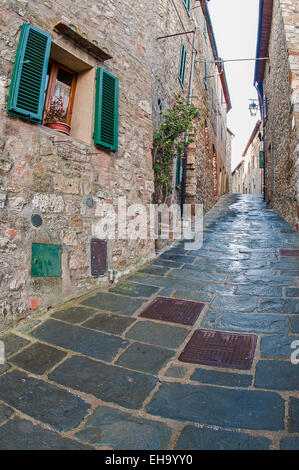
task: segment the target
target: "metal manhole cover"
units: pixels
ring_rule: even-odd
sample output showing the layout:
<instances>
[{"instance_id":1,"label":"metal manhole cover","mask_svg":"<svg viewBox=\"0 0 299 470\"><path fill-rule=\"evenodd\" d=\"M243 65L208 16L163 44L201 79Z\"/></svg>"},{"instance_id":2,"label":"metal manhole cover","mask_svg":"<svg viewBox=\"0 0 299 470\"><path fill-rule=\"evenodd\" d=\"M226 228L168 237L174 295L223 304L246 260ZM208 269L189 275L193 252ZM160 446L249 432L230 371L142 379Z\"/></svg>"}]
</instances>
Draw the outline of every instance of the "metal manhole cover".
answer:
<instances>
[{"instance_id":1,"label":"metal manhole cover","mask_svg":"<svg viewBox=\"0 0 299 470\"><path fill-rule=\"evenodd\" d=\"M184 362L227 368L240 369L246 370L251 368L257 340L257 335L252 335L218 331L212 330L196 330L191 339L179 357L179 361Z\"/></svg>"},{"instance_id":2,"label":"metal manhole cover","mask_svg":"<svg viewBox=\"0 0 299 470\"><path fill-rule=\"evenodd\" d=\"M170 298L157 297L139 316L151 319L159 320L167 322L178 323L184 325L194 325L204 306L204 304L198 302L186 301Z\"/></svg>"},{"instance_id":3,"label":"metal manhole cover","mask_svg":"<svg viewBox=\"0 0 299 470\"><path fill-rule=\"evenodd\" d=\"M299 249L281 249L279 252L280 256L287 257L299 257Z\"/></svg>"}]
</instances>

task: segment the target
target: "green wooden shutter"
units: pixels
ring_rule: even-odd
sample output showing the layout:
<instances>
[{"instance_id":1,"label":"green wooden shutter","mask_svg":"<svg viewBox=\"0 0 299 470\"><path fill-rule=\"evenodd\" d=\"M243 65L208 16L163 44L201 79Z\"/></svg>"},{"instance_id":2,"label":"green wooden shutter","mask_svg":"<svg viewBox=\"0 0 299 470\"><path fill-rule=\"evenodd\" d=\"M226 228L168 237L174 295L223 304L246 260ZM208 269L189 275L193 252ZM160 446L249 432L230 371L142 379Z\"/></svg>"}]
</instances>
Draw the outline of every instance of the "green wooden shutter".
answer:
<instances>
[{"instance_id":1,"label":"green wooden shutter","mask_svg":"<svg viewBox=\"0 0 299 470\"><path fill-rule=\"evenodd\" d=\"M182 87L183 89L184 87L185 72L186 66L186 56L187 54L185 46L183 42L182 41L181 46L180 62L179 67L179 73L178 78Z\"/></svg>"},{"instance_id":2,"label":"green wooden shutter","mask_svg":"<svg viewBox=\"0 0 299 470\"><path fill-rule=\"evenodd\" d=\"M99 67L97 71L96 88L95 120L94 142L96 146L108 148L114 151L118 151L118 91L119 83L118 78L103 69Z\"/></svg>"},{"instance_id":3,"label":"green wooden shutter","mask_svg":"<svg viewBox=\"0 0 299 470\"><path fill-rule=\"evenodd\" d=\"M187 10L188 14L190 14L190 0L183 0L183 2Z\"/></svg>"},{"instance_id":4,"label":"green wooden shutter","mask_svg":"<svg viewBox=\"0 0 299 470\"><path fill-rule=\"evenodd\" d=\"M11 83L8 103L7 112L30 120L34 122L41 122L42 118L46 87L46 79L50 52L51 44L51 36L39 30L27 23L24 23L22 28L16 56Z\"/></svg>"},{"instance_id":5,"label":"green wooden shutter","mask_svg":"<svg viewBox=\"0 0 299 470\"><path fill-rule=\"evenodd\" d=\"M182 160L181 155L178 155L177 158L176 175L176 186L180 186L182 181Z\"/></svg>"}]
</instances>

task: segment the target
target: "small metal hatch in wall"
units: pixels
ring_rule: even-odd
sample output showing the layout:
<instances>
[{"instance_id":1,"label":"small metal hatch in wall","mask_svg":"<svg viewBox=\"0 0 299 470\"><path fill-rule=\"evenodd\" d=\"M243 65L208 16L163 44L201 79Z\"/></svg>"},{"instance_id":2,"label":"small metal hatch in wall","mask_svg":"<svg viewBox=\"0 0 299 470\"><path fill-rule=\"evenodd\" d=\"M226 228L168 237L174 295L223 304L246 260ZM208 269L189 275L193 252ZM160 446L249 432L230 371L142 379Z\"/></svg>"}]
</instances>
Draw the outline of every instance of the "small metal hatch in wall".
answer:
<instances>
[{"instance_id":1,"label":"small metal hatch in wall","mask_svg":"<svg viewBox=\"0 0 299 470\"><path fill-rule=\"evenodd\" d=\"M61 277L61 253L62 249L61 245L44 244L32 243L32 266L31 271L32 277Z\"/></svg>"},{"instance_id":2,"label":"small metal hatch in wall","mask_svg":"<svg viewBox=\"0 0 299 470\"><path fill-rule=\"evenodd\" d=\"M107 274L107 241L93 238L91 241L91 273L93 277L103 276Z\"/></svg>"}]
</instances>

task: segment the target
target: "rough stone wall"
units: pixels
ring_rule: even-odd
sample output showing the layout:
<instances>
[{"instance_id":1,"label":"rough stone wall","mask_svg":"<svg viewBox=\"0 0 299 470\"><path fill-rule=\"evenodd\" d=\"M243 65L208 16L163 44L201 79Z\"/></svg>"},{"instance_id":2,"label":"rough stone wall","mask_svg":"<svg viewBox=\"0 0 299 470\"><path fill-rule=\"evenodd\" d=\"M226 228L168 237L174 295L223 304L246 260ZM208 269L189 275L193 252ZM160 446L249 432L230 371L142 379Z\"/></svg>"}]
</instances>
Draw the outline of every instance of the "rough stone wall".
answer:
<instances>
[{"instance_id":1,"label":"rough stone wall","mask_svg":"<svg viewBox=\"0 0 299 470\"><path fill-rule=\"evenodd\" d=\"M200 28L197 59L211 55L211 46L206 39L203 47L203 17L201 8L194 9L189 16L181 0L156 0L154 9L150 2L127 0L90 3L86 0L52 0L44 1L2 0L0 10L0 248L1 255L0 330L8 328L24 318L58 305L69 299L108 282L107 277L91 277L90 238L97 237L96 224L101 221L99 207L102 201L117 210L118 196L127 196L127 205L140 203L147 206L152 202L154 179L152 164L153 131L161 121L161 111L169 105L175 93L182 92L178 79L181 37L158 41L157 36L193 29L195 24ZM119 108L119 149L117 153L97 149L92 142L92 129L89 141L82 141L8 115L6 111L9 89L21 26L24 21L52 35L53 42L94 67L100 66L119 78L120 87ZM207 145L205 130L199 127L196 133L196 144L190 148L187 185L187 202L203 202L205 212L214 206L212 146L218 148L213 122L208 118L209 141ZM108 240L108 267L118 277L142 264L155 254L154 240L116 240ZM45 278L32 278L31 273L32 243L58 244L62 247L61 277ZM52 29L60 21L74 26L79 32L111 55L113 59L100 63L68 38L63 38ZM194 104L202 108L202 115L210 106L211 98L203 84L203 63L197 65L194 93ZM187 59L184 94L187 95L190 69L192 34L186 37ZM33 228L30 217L35 213L41 214L43 221L41 228ZM85 202L88 195L93 197L94 206L90 208ZM179 200L180 193L176 192L173 200Z\"/></svg>"},{"instance_id":2,"label":"rough stone wall","mask_svg":"<svg viewBox=\"0 0 299 470\"><path fill-rule=\"evenodd\" d=\"M92 277L90 269L90 240L93 235L93 225L99 220L97 212L98 203L105 201L116 207L118 196L127 196L129 205L140 202L147 205L152 202L153 174L151 156L152 137L151 74L146 53L149 41L147 24L148 19L144 13L146 2L114 2L95 3L91 6L89 1L29 1L5 0L0 3L0 100L1 104L0 161L1 200L0 217L1 284L0 301L0 329L6 328L32 313L52 307L87 290L108 282L106 277ZM96 63L120 78L119 121L119 151L116 153L95 149L91 136L89 145L71 138L7 115L6 110L9 88L21 25L25 21L52 35L54 41L60 41L60 37L52 31L54 26L63 18L64 22L76 25L89 38L95 40L114 57L104 64ZM141 263L154 254L154 242L150 240L111 240L108 244L108 267L115 270L116 276ZM62 245L62 278L31 278L31 245L35 242ZM43 225L37 230L31 224L32 213L39 213L43 219ZM92 195L95 204L93 208L88 208L85 202L87 195ZM82 50L82 58L87 56Z\"/></svg>"},{"instance_id":3,"label":"rough stone wall","mask_svg":"<svg viewBox=\"0 0 299 470\"><path fill-rule=\"evenodd\" d=\"M204 16L199 4L195 4L198 8L191 10L189 15L186 10L183 1L165 0L158 0L152 26L157 37L185 31L191 31L197 28L196 62L193 84L193 104L201 110L201 121L203 125L208 111L209 118L207 120L207 131L204 127L198 126L195 136L195 143L190 145L188 155L188 163L186 193L186 203L199 203L204 205L204 212L208 211L215 204L213 170L213 146L219 150L218 154L225 158L225 150L219 148L217 138L218 114L212 109L211 88L214 87L215 99L217 103L217 94L220 93L219 82L217 85L217 70L215 64L208 63L209 86L207 91L204 84L204 59L210 62L213 60L211 44L208 36L204 35ZM153 94L153 117L154 127L158 126L162 119L161 108L166 109L171 103L175 93L182 93L186 98L188 97L192 50L193 35L189 34L153 41L153 61L151 65ZM187 58L184 90L180 85L178 79L178 72L180 56L180 49L182 40L187 48ZM172 201L180 204L180 189L174 191ZM226 125L226 106L222 105L222 113L221 118ZM209 135L208 144L206 144L206 131ZM173 182L175 182L175 167L174 165Z\"/></svg>"},{"instance_id":4,"label":"rough stone wall","mask_svg":"<svg viewBox=\"0 0 299 470\"><path fill-rule=\"evenodd\" d=\"M271 206L281 214L289 222L294 225L298 224L298 194L298 165L296 153L296 122L294 114L294 97L296 93L292 90L292 86L298 87L298 81L295 80L294 73L290 67L291 62L293 68L298 59L298 34L293 58L289 55L290 47L290 42L285 39L290 36L295 37L295 31L296 13L296 1L283 1L275 0L273 4L273 12L271 32L269 46L269 54L270 60L266 66L264 81L264 92L266 104L265 135L265 167L266 199L271 202Z\"/></svg>"}]
</instances>

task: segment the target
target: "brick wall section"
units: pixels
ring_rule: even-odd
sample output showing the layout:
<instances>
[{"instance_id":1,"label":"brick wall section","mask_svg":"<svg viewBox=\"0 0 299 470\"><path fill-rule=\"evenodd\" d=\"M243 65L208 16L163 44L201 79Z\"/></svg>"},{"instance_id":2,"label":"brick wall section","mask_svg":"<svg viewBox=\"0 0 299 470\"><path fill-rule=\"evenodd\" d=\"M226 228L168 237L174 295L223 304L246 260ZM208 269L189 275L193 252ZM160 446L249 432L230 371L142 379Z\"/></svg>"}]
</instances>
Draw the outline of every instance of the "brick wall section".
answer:
<instances>
[{"instance_id":1,"label":"brick wall section","mask_svg":"<svg viewBox=\"0 0 299 470\"><path fill-rule=\"evenodd\" d=\"M104 200L117 208L118 196L127 196L128 206L134 203L151 204L154 187L154 178L152 166L152 150L153 132L161 120L158 98L166 108L176 92L182 91L178 81L179 54L181 37L157 42L158 35L193 29L195 22L200 29L198 59L211 52L203 50L210 47L208 42L202 47L203 14L199 7L189 16L182 1L160 0L153 5L145 1L95 2L73 0L37 1L2 0L0 11L0 249L1 255L0 330L6 329L31 314L56 306L93 288L107 284L107 277L92 277L90 263L90 240L94 233L95 222L99 221L98 204ZM120 86L119 113L119 149L117 153L102 151L89 144L7 115L6 109L11 77L21 26L24 20L52 35L53 41L63 45L73 54L95 66L99 65L119 78ZM194 150L190 151L187 197L192 202L202 202L206 211L216 203L213 191L212 144L217 148L217 140L210 121L208 121L210 140L207 149L202 128L198 129ZM113 240L108 242L108 265L118 276L136 268L155 254L154 240ZM62 246L62 278L31 278L31 251L32 243L58 244ZM52 29L60 21L73 25L90 40L94 40L113 57L104 63L99 63L70 41L63 39ZM193 103L205 109L210 106L210 98L203 85L203 67L199 63L194 94L199 99ZM186 96L190 70L191 46L186 40L188 55L184 93ZM31 215L38 212L43 218L43 225L37 229L31 225ZM93 208L87 207L85 198L91 194L95 204ZM222 119L226 124L226 110L224 106ZM219 149L219 154L225 162L225 154ZM180 200L178 191L173 197Z\"/></svg>"}]
</instances>

